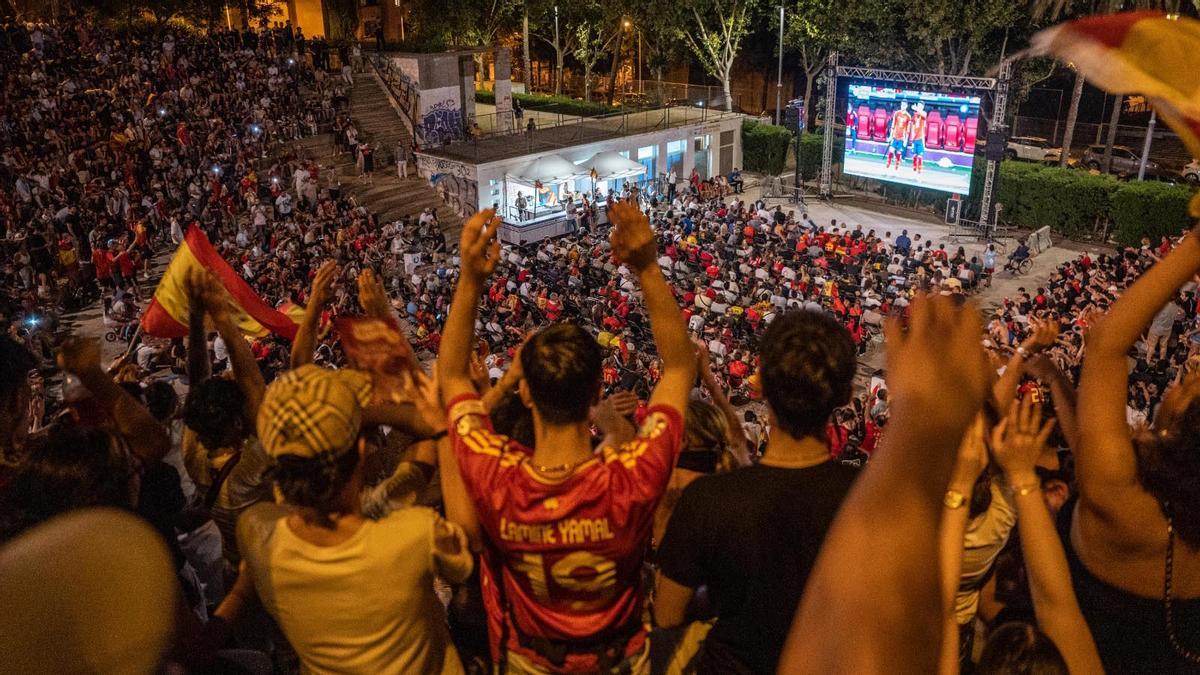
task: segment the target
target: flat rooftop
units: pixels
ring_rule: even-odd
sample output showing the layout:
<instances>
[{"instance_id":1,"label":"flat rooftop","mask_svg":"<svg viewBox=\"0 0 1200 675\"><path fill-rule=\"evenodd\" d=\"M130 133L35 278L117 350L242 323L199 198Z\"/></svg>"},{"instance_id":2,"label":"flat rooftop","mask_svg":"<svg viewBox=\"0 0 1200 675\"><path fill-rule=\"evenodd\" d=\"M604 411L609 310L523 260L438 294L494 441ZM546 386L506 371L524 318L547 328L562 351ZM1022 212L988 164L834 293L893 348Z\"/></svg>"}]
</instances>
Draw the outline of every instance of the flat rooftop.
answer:
<instances>
[{"instance_id":1,"label":"flat rooftop","mask_svg":"<svg viewBox=\"0 0 1200 675\"><path fill-rule=\"evenodd\" d=\"M629 136L682 126L710 122L714 123L735 117L740 118L741 114L688 106L673 106L635 112L615 113L601 117L575 117L565 115L547 122L547 113L538 114L538 128L530 133L523 128L506 132L497 130L485 133L479 139L453 142L449 144L429 147L422 150L422 154L468 163L483 164L541 152L556 150L614 138ZM494 120L480 120L481 128L495 128ZM528 117L532 111L525 111Z\"/></svg>"}]
</instances>

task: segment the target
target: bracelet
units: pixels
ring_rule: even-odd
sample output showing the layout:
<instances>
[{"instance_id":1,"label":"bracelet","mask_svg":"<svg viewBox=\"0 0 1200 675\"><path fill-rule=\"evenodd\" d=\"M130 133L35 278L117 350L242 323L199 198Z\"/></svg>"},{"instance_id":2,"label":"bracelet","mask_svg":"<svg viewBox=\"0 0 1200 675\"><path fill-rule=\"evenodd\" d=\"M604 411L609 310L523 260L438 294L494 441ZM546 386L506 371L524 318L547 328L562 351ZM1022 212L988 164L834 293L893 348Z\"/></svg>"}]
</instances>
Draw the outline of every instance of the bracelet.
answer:
<instances>
[{"instance_id":1,"label":"bracelet","mask_svg":"<svg viewBox=\"0 0 1200 675\"><path fill-rule=\"evenodd\" d=\"M944 506L948 509L954 510L963 507L966 502L966 498L963 493L956 490L950 489L945 494L943 501Z\"/></svg>"},{"instance_id":2,"label":"bracelet","mask_svg":"<svg viewBox=\"0 0 1200 675\"><path fill-rule=\"evenodd\" d=\"M1030 483L1023 485L1010 485L1009 490L1017 496L1025 496L1033 492L1041 490L1041 484L1039 480L1038 482Z\"/></svg>"}]
</instances>

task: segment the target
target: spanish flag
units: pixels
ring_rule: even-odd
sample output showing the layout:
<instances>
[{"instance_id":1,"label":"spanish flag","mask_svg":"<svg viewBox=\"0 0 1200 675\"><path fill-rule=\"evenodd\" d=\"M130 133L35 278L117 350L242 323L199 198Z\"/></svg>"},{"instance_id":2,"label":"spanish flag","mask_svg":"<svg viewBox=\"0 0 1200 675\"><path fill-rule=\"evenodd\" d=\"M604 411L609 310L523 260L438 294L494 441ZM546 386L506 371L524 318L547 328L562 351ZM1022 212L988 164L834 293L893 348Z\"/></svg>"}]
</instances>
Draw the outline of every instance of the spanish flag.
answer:
<instances>
[{"instance_id":1,"label":"spanish flag","mask_svg":"<svg viewBox=\"0 0 1200 675\"><path fill-rule=\"evenodd\" d=\"M1140 93L1179 136L1194 157L1200 157L1200 21L1186 17L1149 11L1139 11L1089 17L1065 23L1042 31L1033 36L1030 52L1035 55L1049 55L1072 64L1094 85L1111 93Z\"/></svg>"},{"instance_id":2,"label":"spanish flag","mask_svg":"<svg viewBox=\"0 0 1200 675\"><path fill-rule=\"evenodd\" d=\"M156 289L152 300L141 319L141 329L147 335L172 338L186 336L188 332L189 304L185 285L190 269L209 269L226 289L233 300L235 322L246 335L256 337L274 334L293 340L298 327L297 312L282 313L266 304L218 253L200 228L193 224L189 228L182 243L170 263Z\"/></svg>"}]
</instances>

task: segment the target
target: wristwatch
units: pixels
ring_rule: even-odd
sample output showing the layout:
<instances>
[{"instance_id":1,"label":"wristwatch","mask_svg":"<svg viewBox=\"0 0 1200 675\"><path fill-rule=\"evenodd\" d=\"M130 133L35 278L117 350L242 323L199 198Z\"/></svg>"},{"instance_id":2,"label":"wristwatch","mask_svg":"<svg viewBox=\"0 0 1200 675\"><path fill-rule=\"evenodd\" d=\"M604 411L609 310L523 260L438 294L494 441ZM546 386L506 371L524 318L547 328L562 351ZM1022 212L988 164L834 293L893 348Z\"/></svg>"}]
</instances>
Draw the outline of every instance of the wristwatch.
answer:
<instances>
[{"instance_id":1,"label":"wristwatch","mask_svg":"<svg viewBox=\"0 0 1200 675\"><path fill-rule=\"evenodd\" d=\"M945 494L943 501L944 506L948 509L954 510L963 507L966 502L966 498L963 493L956 490L950 489Z\"/></svg>"}]
</instances>

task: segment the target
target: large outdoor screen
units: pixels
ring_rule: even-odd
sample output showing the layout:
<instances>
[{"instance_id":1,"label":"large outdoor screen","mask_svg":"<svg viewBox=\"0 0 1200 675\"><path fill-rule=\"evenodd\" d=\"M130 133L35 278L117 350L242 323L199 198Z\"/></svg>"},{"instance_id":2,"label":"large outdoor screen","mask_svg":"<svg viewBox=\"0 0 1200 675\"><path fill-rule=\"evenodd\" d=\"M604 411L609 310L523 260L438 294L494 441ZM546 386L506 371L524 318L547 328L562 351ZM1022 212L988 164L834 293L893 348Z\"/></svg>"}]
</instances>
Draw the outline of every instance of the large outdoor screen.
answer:
<instances>
[{"instance_id":1,"label":"large outdoor screen","mask_svg":"<svg viewBox=\"0 0 1200 675\"><path fill-rule=\"evenodd\" d=\"M846 139L843 161L844 173L862 177L966 195L969 191L971 174L978 131L979 97L935 92L907 90L867 83L850 85L846 121Z\"/></svg>"}]
</instances>

